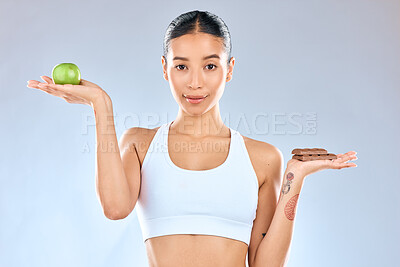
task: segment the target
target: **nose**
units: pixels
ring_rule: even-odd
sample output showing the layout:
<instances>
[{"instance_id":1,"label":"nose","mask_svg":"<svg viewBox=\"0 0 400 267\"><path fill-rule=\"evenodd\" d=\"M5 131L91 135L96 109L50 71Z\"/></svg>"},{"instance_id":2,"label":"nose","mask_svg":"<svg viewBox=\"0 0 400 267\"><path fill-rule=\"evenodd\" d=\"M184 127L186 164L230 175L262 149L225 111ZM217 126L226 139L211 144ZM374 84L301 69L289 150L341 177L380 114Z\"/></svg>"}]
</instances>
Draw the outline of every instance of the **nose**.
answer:
<instances>
[{"instance_id":1,"label":"nose","mask_svg":"<svg viewBox=\"0 0 400 267\"><path fill-rule=\"evenodd\" d=\"M191 76L190 82L189 83L189 87L194 88L201 88L203 85L203 77L201 71L194 71Z\"/></svg>"}]
</instances>

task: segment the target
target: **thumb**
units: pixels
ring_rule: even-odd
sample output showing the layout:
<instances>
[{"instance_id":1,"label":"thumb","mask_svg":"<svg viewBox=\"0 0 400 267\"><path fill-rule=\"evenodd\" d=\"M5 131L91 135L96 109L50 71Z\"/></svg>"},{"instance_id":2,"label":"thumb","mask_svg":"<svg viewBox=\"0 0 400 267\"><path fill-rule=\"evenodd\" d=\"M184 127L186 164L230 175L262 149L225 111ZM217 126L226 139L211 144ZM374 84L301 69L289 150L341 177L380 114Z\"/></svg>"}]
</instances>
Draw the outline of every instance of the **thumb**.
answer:
<instances>
[{"instance_id":1,"label":"thumb","mask_svg":"<svg viewBox=\"0 0 400 267\"><path fill-rule=\"evenodd\" d=\"M54 81L52 80L53 79L47 76L40 76L40 78L49 84L54 84Z\"/></svg>"},{"instance_id":2,"label":"thumb","mask_svg":"<svg viewBox=\"0 0 400 267\"><path fill-rule=\"evenodd\" d=\"M96 84L91 82L84 79L81 79L80 81L80 85L91 87L100 87Z\"/></svg>"}]
</instances>

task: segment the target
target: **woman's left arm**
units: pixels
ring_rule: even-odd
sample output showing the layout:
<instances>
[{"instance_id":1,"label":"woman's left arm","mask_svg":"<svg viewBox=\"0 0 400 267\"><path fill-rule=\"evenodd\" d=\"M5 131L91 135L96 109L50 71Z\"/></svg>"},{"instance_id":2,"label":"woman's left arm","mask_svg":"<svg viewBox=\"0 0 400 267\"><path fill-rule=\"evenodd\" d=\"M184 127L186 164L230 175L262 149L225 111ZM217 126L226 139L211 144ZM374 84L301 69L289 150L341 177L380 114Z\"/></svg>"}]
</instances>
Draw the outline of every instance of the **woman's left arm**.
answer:
<instances>
[{"instance_id":1,"label":"woman's left arm","mask_svg":"<svg viewBox=\"0 0 400 267\"><path fill-rule=\"evenodd\" d=\"M279 198L273 218L269 228L265 236L258 247L254 260L254 267L280 267L285 265L288 259L294 224L297 205L299 197L305 177L311 174L324 169L339 169L358 166L348 160L357 160L356 151L351 151L345 154L338 154L336 160L325 160L301 161L293 159L289 160L284 175Z\"/></svg>"}]
</instances>

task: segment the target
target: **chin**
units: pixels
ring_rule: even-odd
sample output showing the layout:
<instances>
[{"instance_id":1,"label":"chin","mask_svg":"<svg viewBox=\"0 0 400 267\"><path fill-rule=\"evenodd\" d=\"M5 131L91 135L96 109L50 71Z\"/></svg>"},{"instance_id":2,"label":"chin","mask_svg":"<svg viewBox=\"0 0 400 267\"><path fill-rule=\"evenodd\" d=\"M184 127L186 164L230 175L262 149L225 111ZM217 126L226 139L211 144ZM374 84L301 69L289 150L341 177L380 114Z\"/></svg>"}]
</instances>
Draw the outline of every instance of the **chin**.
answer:
<instances>
[{"instance_id":1,"label":"chin","mask_svg":"<svg viewBox=\"0 0 400 267\"><path fill-rule=\"evenodd\" d=\"M182 110L189 115L194 116L199 116L203 115L209 111L212 107L208 105L201 105L203 106L198 105L194 105L186 102L187 103L183 103L181 107Z\"/></svg>"}]
</instances>

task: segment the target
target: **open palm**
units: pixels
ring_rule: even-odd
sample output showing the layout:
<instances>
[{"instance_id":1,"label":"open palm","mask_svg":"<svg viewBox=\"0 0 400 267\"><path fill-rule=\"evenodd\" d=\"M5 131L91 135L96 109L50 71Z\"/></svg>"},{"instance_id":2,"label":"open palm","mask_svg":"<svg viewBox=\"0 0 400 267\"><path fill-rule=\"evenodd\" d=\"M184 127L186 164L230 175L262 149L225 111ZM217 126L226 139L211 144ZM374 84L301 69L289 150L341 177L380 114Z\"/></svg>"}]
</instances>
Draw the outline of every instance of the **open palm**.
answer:
<instances>
[{"instance_id":1,"label":"open palm","mask_svg":"<svg viewBox=\"0 0 400 267\"><path fill-rule=\"evenodd\" d=\"M81 80L79 85L66 84L64 85L59 84L55 84L51 78L47 76L40 76L45 81L44 83L34 80L29 80L27 86L27 87L41 90L49 94L60 97L69 103L78 104L85 104L91 106L95 100L106 95L106 94L102 88L96 84L86 80L82 79Z\"/></svg>"},{"instance_id":2,"label":"open palm","mask_svg":"<svg viewBox=\"0 0 400 267\"><path fill-rule=\"evenodd\" d=\"M355 155L358 153L354 151L350 151L344 154L337 154L337 158L332 160L327 159L325 160L320 160L302 161L295 159L290 159L287 164L287 168L296 169L300 171L304 176L307 176L318 171L326 169L339 169L353 167L358 167L355 163L347 161L353 160L357 160L359 158Z\"/></svg>"}]
</instances>

